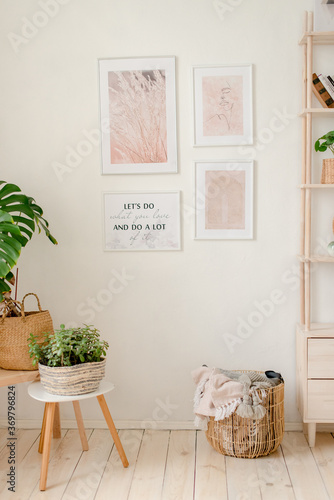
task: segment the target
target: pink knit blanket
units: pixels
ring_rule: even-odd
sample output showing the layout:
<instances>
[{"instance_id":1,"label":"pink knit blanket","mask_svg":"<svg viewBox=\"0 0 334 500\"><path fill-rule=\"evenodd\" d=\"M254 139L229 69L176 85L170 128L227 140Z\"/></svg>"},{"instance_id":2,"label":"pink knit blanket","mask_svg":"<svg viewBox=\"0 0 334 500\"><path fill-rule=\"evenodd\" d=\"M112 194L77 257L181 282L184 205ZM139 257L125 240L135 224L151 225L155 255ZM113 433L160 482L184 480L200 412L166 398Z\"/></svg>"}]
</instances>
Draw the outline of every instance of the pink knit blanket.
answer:
<instances>
[{"instance_id":1,"label":"pink knit blanket","mask_svg":"<svg viewBox=\"0 0 334 500\"><path fill-rule=\"evenodd\" d=\"M204 366L192 371L192 377L197 387L195 392L194 401L195 425L205 429L208 417L215 417L215 420L221 420L229 416L236 411L240 417L257 419L262 418L266 412L265 408L261 404L260 393L263 397L267 396L265 390L278 382L274 379L270 380L265 376L256 372L243 373L237 372L233 373L218 369Z\"/></svg>"}]
</instances>

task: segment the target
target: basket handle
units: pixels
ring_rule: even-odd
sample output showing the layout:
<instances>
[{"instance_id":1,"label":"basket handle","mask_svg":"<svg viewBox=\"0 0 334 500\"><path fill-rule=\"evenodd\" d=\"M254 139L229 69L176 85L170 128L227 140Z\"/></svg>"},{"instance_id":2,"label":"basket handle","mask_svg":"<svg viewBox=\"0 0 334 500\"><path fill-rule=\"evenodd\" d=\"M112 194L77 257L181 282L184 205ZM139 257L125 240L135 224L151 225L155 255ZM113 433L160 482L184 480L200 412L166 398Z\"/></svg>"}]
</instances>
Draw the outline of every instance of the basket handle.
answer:
<instances>
[{"instance_id":1,"label":"basket handle","mask_svg":"<svg viewBox=\"0 0 334 500\"><path fill-rule=\"evenodd\" d=\"M26 297L30 295L34 295L37 300L38 308L39 308L39 312L42 312L42 310L38 296L34 293L30 292L25 295L22 300L21 313L23 318L25 318L24 303Z\"/></svg>"}]
</instances>

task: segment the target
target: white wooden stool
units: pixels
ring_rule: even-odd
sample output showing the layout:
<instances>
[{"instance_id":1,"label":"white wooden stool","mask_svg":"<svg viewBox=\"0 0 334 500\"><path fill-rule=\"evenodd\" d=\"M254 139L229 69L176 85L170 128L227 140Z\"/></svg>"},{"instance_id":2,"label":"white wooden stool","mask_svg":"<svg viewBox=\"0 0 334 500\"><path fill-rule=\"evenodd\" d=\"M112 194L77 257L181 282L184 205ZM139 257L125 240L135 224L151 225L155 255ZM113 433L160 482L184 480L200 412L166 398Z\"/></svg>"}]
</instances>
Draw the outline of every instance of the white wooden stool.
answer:
<instances>
[{"instance_id":1,"label":"white wooden stool","mask_svg":"<svg viewBox=\"0 0 334 500\"><path fill-rule=\"evenodd\" d=\"M49 394L43 387L39 381L33 382L28 386L28 392L31 397L45 403L44 413L38 451L43 454L42 459L40 482L40 490L44 491L46 487L49 460L51 443L51 436L54 422L55 412L58 419L59 403L64 402L72 402L74 409L83 450L88 451L88 443L84 427L79 401L85 399L96 397L99 403L123 465L126 468L129 464L113 421L103 394L115 389L112 383L103 380L100 384L99 389L93 392L87 394L74 396L64 396Z\"/></svg>"}]
</instances>

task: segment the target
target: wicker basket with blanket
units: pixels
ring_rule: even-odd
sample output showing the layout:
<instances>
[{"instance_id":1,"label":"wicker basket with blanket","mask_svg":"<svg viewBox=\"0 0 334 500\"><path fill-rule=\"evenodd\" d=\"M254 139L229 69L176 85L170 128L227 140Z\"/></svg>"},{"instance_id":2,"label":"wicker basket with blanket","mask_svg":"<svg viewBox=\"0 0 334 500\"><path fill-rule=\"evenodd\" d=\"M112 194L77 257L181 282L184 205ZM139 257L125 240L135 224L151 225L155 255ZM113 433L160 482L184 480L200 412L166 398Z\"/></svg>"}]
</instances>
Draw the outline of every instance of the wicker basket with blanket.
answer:
<instances>
[{"instance_id":1,"label":"wicker basket with blanket","mask_svg":"<svg viewBox=\"0 0 334 500\"><path fill-rule=\"evenodd\" d=\"M274 377L268 378L264 372L250 371L229 371L217 369L212 369L204 366L191 373L197 386L194 400L195 424L205 430L207 439L214 449L222 454L242 458L255 458L267 455L275 451L282 441L284 430L284 380L280 377Z\"/></svg>"}]
</instances>

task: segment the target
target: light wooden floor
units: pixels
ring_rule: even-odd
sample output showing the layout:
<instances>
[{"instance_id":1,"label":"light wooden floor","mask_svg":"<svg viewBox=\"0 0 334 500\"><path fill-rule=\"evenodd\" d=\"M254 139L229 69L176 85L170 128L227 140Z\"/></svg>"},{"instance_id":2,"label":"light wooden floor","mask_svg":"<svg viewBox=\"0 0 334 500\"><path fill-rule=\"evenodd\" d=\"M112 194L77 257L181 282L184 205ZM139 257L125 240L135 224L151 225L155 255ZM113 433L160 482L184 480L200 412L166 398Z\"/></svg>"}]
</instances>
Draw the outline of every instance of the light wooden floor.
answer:
<instances>
[{"instance_id":1,"label":"light wooden floor","mask_svg":"<svg viewBox=\"0 0 334 500\"><path fill-rule=\"evenodd\" d=\"M248 500L252 499L271 500L334 500L334 440L331 434L318 433L316 447L311 451L302 433L290 432L286 433L281 447L274 454L257 459L240 459L225 457L214 451L208 443L202 431L120 430L120 436L130 463L128 470L123 468L108 430L87 430L90 450L82 453L78 430L63 430L61 439L53 440L49 468L47 490L40 493L38 486L41 458L37 451L39 430L21 430L16 433L16 493L8 492L6 483L8 470L7 430L1 429L0 434L0 500L14 499L73 500L219 500Z\"/></svg>"}]
</instances>

